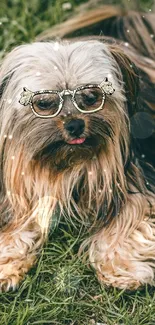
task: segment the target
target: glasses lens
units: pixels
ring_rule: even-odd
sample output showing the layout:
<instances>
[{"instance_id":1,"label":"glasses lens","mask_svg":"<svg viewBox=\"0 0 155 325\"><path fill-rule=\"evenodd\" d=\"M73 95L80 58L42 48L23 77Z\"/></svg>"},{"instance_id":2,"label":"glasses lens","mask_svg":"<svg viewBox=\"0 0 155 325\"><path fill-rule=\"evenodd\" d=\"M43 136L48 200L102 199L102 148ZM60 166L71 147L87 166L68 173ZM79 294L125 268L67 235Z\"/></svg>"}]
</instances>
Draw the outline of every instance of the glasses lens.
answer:
<instances>
[{"instance_id":1,"label":"glasses lens","mask_svg":"<svg viewBox=\"0 0 155 325\"><path fill-rule=\"evenodd\" d=\"M97 87L88 87L90 88L78 89L76 92L74 97L77 105L81 110L86 111L93 111L97 109L102 105L103 101L103 94L101 89Z\"/></svg>"},{"instance_id":2,"label":"glasses lens","mask_svg":"<svg viewBox=\"0 0 155 325\"><path fill-rule=\"evenodd\" d=\"M59 108L60 100L59 95L56 93L45 93L43 94L37 94L33 96L32 105L34 110L38 115L43 116L53 115L56 114Z\"/></svg>"}]
</instances>

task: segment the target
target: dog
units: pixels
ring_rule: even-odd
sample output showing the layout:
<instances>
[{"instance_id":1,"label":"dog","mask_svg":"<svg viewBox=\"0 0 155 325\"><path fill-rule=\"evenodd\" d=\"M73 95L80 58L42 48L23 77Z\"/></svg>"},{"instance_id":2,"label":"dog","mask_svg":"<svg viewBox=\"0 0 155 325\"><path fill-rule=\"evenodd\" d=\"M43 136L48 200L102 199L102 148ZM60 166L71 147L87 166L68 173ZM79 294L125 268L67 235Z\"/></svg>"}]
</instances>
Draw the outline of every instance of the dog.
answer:
<instances>
[{"instance_id":1,"label":"dog","mask_svg":"<svg viewBox=\"0 0 155 325\"><path fill-rule=\"evenodd\" d=\"M0 81L0 122L1 126L0 147L0 169L1 173L0 184L0 290L5 291L16 288L29 270L36 262L38 254L47 238L53 214L58 208L61 214L67 214L73 223L75 218L90 225L90 234L79 250L86 250L92 267L96 270L98 278L104 285L133 290L146 283L153 284L155 259L155 210L154 145L154 99L153 87L155 67L151 49L153 38L140 50L139 42L150 30L143 20L142 35L135 29L135 38L130 42L115 35L106 35L106 27L104 36L51 41L37 41L31 44L21 45L14 49L5 57L1 66ZM127 21L124 15L119 22ZM107 26L107 19L105 25L102 17L102 27ZM135 45L136 36L138 41Z\"/></svg>"}]
</instances>

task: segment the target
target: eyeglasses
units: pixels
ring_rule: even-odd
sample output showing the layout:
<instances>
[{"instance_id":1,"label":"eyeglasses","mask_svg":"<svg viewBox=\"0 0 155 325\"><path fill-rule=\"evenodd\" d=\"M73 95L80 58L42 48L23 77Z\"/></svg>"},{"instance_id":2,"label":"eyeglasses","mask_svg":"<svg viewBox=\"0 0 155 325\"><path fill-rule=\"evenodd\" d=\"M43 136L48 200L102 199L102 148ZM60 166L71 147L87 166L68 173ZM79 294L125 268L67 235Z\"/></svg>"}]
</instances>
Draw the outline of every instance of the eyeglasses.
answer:
<instances>
[{"instance_id":1,"label":"eyeglasses","mask_svg":"<svg viewBox=\"0 0 155 325\"><path fill-rule=\"evenodd\" d=\"M33 92L24 87L19 102L20 104L25 106L30 105L33 112L37 117L46 118L50 118L57 116L60 112L63 106L64 100L64 96L71 95L71 100L76 109L82 113L91 113L96 112L102 109L105 101L106 95L112 95L115 90L113 89L111 81L110 83L107 78L100 84L91 84L77 87L75 90L69 90L69 89L61 91L55 90L42 90Z\"/></svg>"}]
</instances>

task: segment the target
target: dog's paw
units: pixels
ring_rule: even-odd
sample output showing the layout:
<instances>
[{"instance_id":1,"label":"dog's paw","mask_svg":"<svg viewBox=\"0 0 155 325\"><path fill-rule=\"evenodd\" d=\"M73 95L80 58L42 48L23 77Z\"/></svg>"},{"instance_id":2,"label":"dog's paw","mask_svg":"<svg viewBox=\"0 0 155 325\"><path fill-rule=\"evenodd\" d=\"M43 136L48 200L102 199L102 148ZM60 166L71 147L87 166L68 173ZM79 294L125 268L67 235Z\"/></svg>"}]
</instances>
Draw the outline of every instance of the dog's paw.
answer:
<instances>
[{"instance_id":1,"label":"dog's paw","mask_svg":"<svg viewBox=\"0 0 155 325\"><path fill-rule=\"evenodd\" d=\"M28 261L24 261L14 260L5 264L0 265L0 292L6 292L10 290L14 290L13 291L18 288L19 284L24 277L25 275L33 264L34 264L34 258Z\"/></svg>"},{"instance_id":2,"label":"dog's paw","mask_svg":"<svg viewBox=\"0 0 155 325\"><path fill-rule=\"evenodd\" d=\"M22 280L15 276L11 276L9 277L4 279L0 279L0 292L8 292L9 290L13 290L13 291L18 288L20 280Z\"/></svg>"},{"instance_id":3,"label":"dog's paw","mask_svg":"<svg viewBox=\"0 0 155 325\"><path fill-rule=\"evenodd\" d=\"M136 279L135 279L128 277L120 277L122 276L110 277L104 276L102 273L98 272L97 271L97 275L99 282L105 284L107 286L112 286L116 288L118 288L122 290L137 290L142 284Z\"/></svg>"},{"instance_id":4,"label":"dog's paw","mask_svg":"<svg viewBox=\"0 0 155 325\"><path fill-rule=\"evenodd\" d=\"M109 268L108 273L106 267L103 266L100 268L101 272L97 270L97 274L99 281L104 283L108 286L112 286L120 289L131 290L136 290L146 284L151 284L152 286L154 279L154 273L153 269L146 265L142 262L135 262L136 265L132 265L135 263L131 263L131 267L125 268L125 266L120 264L118 268L118 265L114 268L110 270Z\"/></svg>"},{"instance_id":5,"label":"dog's paw","mask_svg":"<svg viewBox=\"0 0 155 325\"><path fill-rule=\"evenodd\" d=\"M12 289L13 290L14 290L18 287L20 280L21 282L22 276L22 271L21 273L19 269L16 269L15 265L14 265L10 263L9 264L5 264L0 266L0 292L6 292Z\"/></svg>"}]
</instances>

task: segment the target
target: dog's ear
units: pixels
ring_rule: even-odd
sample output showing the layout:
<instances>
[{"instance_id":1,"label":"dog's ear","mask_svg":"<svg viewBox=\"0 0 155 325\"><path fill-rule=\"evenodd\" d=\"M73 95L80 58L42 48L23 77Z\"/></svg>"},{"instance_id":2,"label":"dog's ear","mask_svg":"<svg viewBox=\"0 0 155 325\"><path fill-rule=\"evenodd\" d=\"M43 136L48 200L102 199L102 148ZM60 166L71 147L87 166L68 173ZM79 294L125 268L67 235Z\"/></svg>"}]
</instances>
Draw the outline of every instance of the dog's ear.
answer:
<instances>
[{"instance_id":1,"label":"dog's ear","mask_svg":"<svg viewBox=\"0 0 155 325\"><path fill-rule=\"evenodd\" d=\"M138 156L141 161L141 157L146 157L146 161L152 163L150 164L155 165L155 152L154 141L155 137L154 133L155 127L155 105L154 107L155 100L154 83L151 78L151 74L153 70L153 65L151 71L151 66L147 65L147 70L146 67L146 62L143 57L137 55L134 51L130 51L130 45L128 45L128 49L126 54L124 47L123 49L120 44L118 48L118 46L113 45L109 47L111 52L120 69L122 74L124 84L125 94L127 101L128 114L130 121L130 132L132 144L132 148L135 152L137 158Z\"/></svg>"},{"instance_id":2,"label":"dog's ear","mask_svg":"<svg viewBox=\"0 0 155 325\"><path fill-rule=\"evenodd\" d=\"M4 92L4 91L6 88L10 80L12 75L9 75L5 77L0 81L0 100L2 96Z\"/></svg>"},{"instance_id":3,"label":"dog's ear","mask_svg":"<svg viewBox=\"0 0 155 325\"><path fill-rule=\"evenodd\" d=\"M123 79L125 92L126 98L127 99L128 113L129 117L133 116L136 112L139 98L140 87L139 86L139 70L138 68L121 47L113 46L110 49L111 53L118 64L119 68L121 71Z\"/></svg>"},{"instance_id":4,"label":"dog's ear","mask_svg":"<svg viewBox=\"0 0 155 325\"><path fill-rule=\"evenodd\" d=\"M5 192L5 188L3 180L3 159L4 149L6 141L6 139L2 139L4 138L2 136L0 143L1 150L0 155L0 199L2 203L3 199L2 199ZM9 74L3 77L1 73L0 84L0 113L1 115L1 110L3 103L3 95L5 91L5 90L8 86L13 73L9 73ZM1 204L0 215L1 213L3 208L3 204ZM0 121L0 127L1 129L1 125L2 121ZM0 226L2 222L0 218ZM3 146L2 144L3 142ZM5 202L4 203L5 205Z\"/></svg>"}]
</instances>

